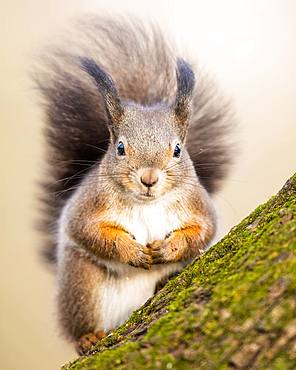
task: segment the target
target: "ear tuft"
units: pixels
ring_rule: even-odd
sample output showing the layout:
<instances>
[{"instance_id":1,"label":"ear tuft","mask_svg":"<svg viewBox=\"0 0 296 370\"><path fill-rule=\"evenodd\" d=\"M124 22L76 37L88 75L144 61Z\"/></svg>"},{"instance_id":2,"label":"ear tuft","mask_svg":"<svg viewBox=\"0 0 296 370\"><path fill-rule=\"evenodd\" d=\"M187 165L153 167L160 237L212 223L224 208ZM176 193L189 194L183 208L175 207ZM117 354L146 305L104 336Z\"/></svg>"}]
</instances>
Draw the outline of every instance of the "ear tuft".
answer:
<instances>
[{"instance_id":1,"label":"ear tuft","mask_svg":"<svg viewBox=\"0 0 296 370\"><path fill-rule=\"evenodd\" d=\"M178 58L177 61L176 75L177 81L177 91L174 110L175 110L175 115L177 120L179 124L187 126L187 122L190 114L191 102L193 91L195 84L195 76L193 71L190 65L182 58Z\"/></svg>"},{"instance_id":2,"label":"ear tuft","mask_svg":"<svg viewBox=\"0 0 296 370\"><path fill-rule=\"evenodd\" d=\"M94 80L99 90L104 98L107 112L112 123L118 124L124 112L118 93L113 80L101 67L99 67L93 59L81 58L80 60L81 64L81 68L89 74Z\"/></svg>"}]
</instances>

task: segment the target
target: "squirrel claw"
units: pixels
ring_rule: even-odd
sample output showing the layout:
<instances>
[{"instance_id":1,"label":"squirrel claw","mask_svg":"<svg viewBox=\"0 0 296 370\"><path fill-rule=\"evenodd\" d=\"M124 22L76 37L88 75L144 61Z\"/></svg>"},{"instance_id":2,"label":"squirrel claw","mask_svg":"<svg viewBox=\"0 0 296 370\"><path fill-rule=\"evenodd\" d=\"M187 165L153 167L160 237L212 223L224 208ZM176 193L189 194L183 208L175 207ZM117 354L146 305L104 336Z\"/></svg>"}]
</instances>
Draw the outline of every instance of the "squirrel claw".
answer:
<instances>
[{"instance_id":1,"label":"squirrel claw","mask_svg":"<svg viewBox=\"0 0 296 370\"><path fill-rule=\"evenodd\" d=\"M163 249L165 246L165 241L154 241L153 243L149 245L153 264L159 264L167 262L163 260Z\"/></svg>"}]
</instances>

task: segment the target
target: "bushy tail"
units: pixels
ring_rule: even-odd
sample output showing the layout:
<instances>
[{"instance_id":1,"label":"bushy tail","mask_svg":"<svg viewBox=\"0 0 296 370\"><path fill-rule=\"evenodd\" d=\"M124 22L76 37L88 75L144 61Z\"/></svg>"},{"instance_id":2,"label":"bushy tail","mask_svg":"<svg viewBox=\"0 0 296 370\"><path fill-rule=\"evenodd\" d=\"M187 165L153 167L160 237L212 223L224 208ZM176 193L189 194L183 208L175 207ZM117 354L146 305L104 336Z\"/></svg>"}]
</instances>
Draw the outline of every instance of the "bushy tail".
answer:
<instances>
[{"instance_id":1,"label":"bushy tail","mask_svg":"<svg viewBox=\"0 0 296 370\"><path fill-rule=\"evenodd\" d=\"M175 59L180 56L156 26L150 25L143 26L140 22L120 18L110 19L99 17L91 17L76 25L74 32L60 47L51 47L35 70L35 80L43 98L46 114L45 135L47 139L48 149L47 159L48 167L47 177L43 184L44 219L41 226L47 233L49 241L43 252L47 260L54 261L56 245L56 224L62 207L93 164L100 160L109 145L109 135L106 124L107 118L102 98L93 83L82 70L80 64L81 57L93 58L112 77L122 98L145 105L152 105L156 103L173 101L176 92ZM193 98L193 113L188 134L187 146L201 182L210 193L216 191L228 171L232 156L227 134L232 126L232 119L229 113L228 106L217 92L213 84L195 68L197 83Z\"/></svg>"}]
</instances>

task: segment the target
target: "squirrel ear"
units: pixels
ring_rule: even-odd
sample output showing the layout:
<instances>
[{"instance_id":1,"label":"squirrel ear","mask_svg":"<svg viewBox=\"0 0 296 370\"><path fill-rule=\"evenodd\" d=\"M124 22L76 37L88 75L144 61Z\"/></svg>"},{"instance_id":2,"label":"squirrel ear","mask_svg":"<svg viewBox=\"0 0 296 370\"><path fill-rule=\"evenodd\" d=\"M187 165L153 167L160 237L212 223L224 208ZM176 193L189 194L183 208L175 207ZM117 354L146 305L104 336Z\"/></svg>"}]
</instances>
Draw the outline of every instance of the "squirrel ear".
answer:
<instances>
[{"instance_id":1,"label":"squirrel ear","mask_svg":"<svg viewBox=\"0 0 296 370\"><path fill-rule=\"evenodd\" d=\"M82 69L86 71L94 80L99 90L103 96L105 103L106 109L110 119L113 124L118 124L124 112L117 90L114 83L112 79L103 69L99 67L93 59L81 58L81 65Z\"/></svg>"},{"instance_id":2,"label":"squirrel ear","mask_svg":"<svg viewBox=\"0 0 296 370\"><path fill-rule=\"evenodd\" d=\"M174 111L176 119L179 125L182 125L186 130L188 123L188 119L190 114L191 106L191 100L195 83L195 76L193 71L190 65L186 61L181 58L178 58L177 61L176 75L177 81L177 92L174 107Z\"/></svg>"}]
</instances>

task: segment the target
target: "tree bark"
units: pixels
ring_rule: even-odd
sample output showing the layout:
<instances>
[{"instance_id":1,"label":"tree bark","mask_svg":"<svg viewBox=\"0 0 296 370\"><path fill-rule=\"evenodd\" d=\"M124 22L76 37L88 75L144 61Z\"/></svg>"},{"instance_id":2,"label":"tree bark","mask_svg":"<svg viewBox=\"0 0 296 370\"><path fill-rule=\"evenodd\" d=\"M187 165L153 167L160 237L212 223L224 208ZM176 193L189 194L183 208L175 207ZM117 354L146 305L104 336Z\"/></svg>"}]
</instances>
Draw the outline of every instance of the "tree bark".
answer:
<instances>
[{"instance_id":1,"label":"tree bark","mask_svg":"<svg viewBox=\"0 0 296 370\"><path fill-rule=\"evenodd\" d=\"M172 280L140 309L123 325L97 344L89 354L66 365L62 369L126 369L130 370L149 369L287 369L296 369L296 174L284 186L280 192L266 203L255 210L219 242Z\"/></svg>"}]
</instances>

